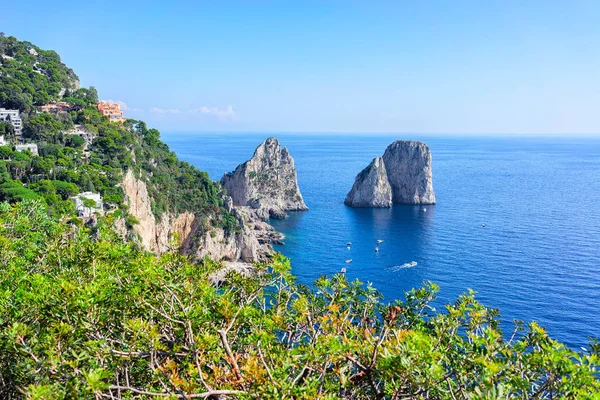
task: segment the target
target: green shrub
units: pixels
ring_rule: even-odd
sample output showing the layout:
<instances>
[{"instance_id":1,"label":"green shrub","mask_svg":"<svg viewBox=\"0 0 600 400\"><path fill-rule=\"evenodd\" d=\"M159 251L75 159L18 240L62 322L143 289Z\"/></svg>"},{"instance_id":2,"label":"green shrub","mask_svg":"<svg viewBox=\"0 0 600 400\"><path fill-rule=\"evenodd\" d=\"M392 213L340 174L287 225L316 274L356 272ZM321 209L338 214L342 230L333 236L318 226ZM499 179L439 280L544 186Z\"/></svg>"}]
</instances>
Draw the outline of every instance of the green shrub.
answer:
<instances>
[{"instance_id":1,"label":"green shrub","mask_svg":"<svg viewBox=\"0 0 600 400\"><path fill-rule=\"evenodd\" d=\"M39 199L40 195L33 191L23 186L22 182L16 181L10 181L0 184L0 201L6 201L11 203L26 200Z\"/></svg>"},{"instance_id":2,"label":"green shrub","mask_svg":"<svg viewBox=\"0 0 600 400\"><path fill-rule=\"evenodd\" d=\"M49 217L40 202L25 201L12 206L0 204L0 357L0 398L89 398L179 396L183 398L223 394L242 399L322 398L381 399L419 398L423 399L598 398L598 344L579 354L552 340L538 324L517 325L514 337L507 341L500 329L498 311L483 307L470 291L438 313L431 307L437 288L433 283L407 293L405 300L384 304L376 289L340 275L320 278L312 289L296 284L287 259L277 256L270 264L256 265L256 274L247 278L232 272L218 287L208 277L221 266L208 260L197 266L176 252L156 257L120 240L107 224L99 222L100 233L92 235L86 228L60 223Z\"/></svg>"}]
</instances>

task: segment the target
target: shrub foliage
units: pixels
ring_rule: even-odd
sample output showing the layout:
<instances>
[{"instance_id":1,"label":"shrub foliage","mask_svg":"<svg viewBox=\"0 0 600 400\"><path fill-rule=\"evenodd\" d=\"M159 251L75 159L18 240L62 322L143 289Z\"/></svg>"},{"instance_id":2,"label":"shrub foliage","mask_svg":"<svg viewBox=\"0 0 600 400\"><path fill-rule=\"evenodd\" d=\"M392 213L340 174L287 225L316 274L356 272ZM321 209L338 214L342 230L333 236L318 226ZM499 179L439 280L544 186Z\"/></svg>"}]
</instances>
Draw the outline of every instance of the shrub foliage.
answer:
<instances>
[{"instance_id":1,"label":"shrub foliage","mask_svg":"<svg viewBox=\"0 0 600 400\"><path fill-rule=\"evenodd\" d=\"M258 272L249 278L231 273L226 282L215 286L208 277L221 266L209 261L197 266L179 254L151 255L119 240L110 230L111 219L101 220L95 232L51 218L38 200L26 200L16 204L0 203L0 398L68 399L75 398L216 398L220 397L269 399L292 398L402 399L593 398L599 392L597 347L592 344L587 352L577 353L556 342L534 323L517 329L506 339L500 329L498 312L480 305L470 291L440 313L431 307L437 288L431 283L406 294L406 299L385 305L376 289L357 281L349 282L342 274L319 279L312 289L295 283L288 260L278 255L271 263L256 266Z\"/></svg>"}]
</instances>

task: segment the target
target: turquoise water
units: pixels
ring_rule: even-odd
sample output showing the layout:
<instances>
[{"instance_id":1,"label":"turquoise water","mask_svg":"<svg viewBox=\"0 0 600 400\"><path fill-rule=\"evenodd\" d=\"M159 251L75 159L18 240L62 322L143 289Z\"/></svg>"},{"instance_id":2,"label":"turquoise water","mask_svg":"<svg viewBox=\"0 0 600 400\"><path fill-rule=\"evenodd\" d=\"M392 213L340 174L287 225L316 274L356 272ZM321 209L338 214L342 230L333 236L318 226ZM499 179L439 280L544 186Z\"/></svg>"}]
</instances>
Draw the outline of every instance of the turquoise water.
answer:
<instances>
[{"instance_id":1,"label":"turquoise water","mask_svg":"<svg viewBox=\"0 0 600 400\"><path fill-rule=\"evenodd\" d=\"M488 138L394 135L307 135L285 134L276 136L295 158L300 188L310 211L291 214L289 219L272 222L275 227L286 235L286 245L277 249L293 260L293 271L303 283L310 283L323 274L332 274L346 268L349 277L372 283L388 300L404 296L403 292L428 280L440 284L440 301L449 302L469 288L476 290L482 303L500 309L508 332L512 319L537 320L556 338L573 347L585 346L590 335L600 337L600 138ZM395 206L391 209L354 209L344 206L343 201L357 173L395 139L422 139L432 149L434 186L438 203L433 206ZM181 158L208 172L215 180L252 156L255 147L270 135L252 134L182 134L164 134L164 139ZM374 251L378 239L384 240L378 253ZM418 263L413 268L404 265L413 261ZM349 251L345 245L348 241L354 242Z\"/></svg>"}]
</instances>

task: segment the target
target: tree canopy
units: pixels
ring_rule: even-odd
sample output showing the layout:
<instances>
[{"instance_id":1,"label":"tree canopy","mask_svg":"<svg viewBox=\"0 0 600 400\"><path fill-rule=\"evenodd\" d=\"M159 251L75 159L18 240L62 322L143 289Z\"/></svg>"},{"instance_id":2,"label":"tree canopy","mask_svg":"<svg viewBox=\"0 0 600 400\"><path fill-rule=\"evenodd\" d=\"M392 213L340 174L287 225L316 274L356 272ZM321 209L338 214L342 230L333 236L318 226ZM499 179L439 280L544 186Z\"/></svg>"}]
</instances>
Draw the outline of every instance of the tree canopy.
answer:
<instances>
[{"instance_id":1,"label":"tree canopy","mask_svg":"<svg viewBox=\"0 0 600 400\"><path fill-rule=\"evenodd\" d=\"M318 398L377 399L418 398L422 399L591 398L598 395L598 344L592 343L587 351L578 353L551 339L538 324L518 325L506 338L499 326L499 311L483 307L469 291L439 312L430 306L438 287L427 282L422 288L407 292L405 300L384 304L377 290L358 281L348 281L343 274L318 279L313 289L297 284L290 272L289 261L279 255L270 263L256 266L256 273L249 277L231 272L225 282L217 283L210 276L221 266L208 260L197 266L176 252L157 257L119 239L112 231L110 218L101 223L96 233L49 217L41 202L32 200L12 205L0 204L0 287L0 397L7 398L25 395L34 399L152 397L189 398L221 394L244 399Z\"/></svg>"}]
</instances>

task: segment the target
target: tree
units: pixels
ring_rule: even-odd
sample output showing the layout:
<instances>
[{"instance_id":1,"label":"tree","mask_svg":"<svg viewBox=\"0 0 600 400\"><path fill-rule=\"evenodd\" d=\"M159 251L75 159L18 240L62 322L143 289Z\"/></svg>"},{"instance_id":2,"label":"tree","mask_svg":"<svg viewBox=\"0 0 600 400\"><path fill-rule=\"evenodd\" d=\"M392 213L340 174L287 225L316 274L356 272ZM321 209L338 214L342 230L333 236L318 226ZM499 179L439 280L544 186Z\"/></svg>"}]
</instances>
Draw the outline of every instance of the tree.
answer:
<instances>
[{"instance_id":1,"label":"tree","mask_svg":"<svg viewBox=\"0 0 600 400\"><path fill-rule=\"evenodd\" d=\"M63 127L62 123L53 116L49 114L36 114L28 120L23 131L23 135L28 138L38 141L53 143L57 143Z\"/></svg>"},{"instance_id":2,"label":"tree","mask_svg":"<svg viewBox=\"0 0 600 400\"><path fill-rule=\"evenodd\" d=\"M58 194L62 196L63 200L65 200L79 193L79 189L76 184L70 182L66 182L57 180L54 180L53 183L55 187Z\"/></svg>"},{"instance_id":3,"label":"tree","mask_svg":"<svg viewBox=\"0 0 600 400\"><path fill-rule=\"evenodd\" d=\"M11 148L8 146L0 146L0 159L5 160L9 159L13 152Z\"/></svg>"},{"instance_id":4,"label":"tree","mask_svg":"<svg viewBox=\"0 0 600 400\"><path fill-rule=\"evenodd\" d=\"M256 274L219 273L220 264L207 260L197 266L176 252L155 256L121 240L112 229L113 215L98 220L97 234L84 227L77 228L49 216L41 201L25 201L12 206L0 203L0 291L7 294L0 304L0 376L0 398L30 397L35 398L204 397L224 395L242 399L320 398L375 399L464 399L596 398L600 390L598 344L591 343L587 351L575 352L553 340L537 324L517 325L512 339L505 339L499 327L499 312L482 306L469 291L438 313L431 306L438 288L432 284L407 292L404 299L384 304L378 291L357 281L348 281L343 274L320 278L312 288L296 284L287 259L277 255L270 263L254 266Z\"/></svg>"},{"instance_id":5,"label":"tree","mask_svg":"<svg viewBox=\"0 0 600 400\"><path fill-rule=\"evenodd\" d=\"M74 148L81 148L85 145L85 141L81 136L77 135L69 135L69 139L67 143L70 146Z\"/></svg>"},{"instance_id":6,"label":"tree","mask_svg":"<svg viewBox=\"0 0 600 400\"><path fill-rule=\"evenodd\" d=\"M14 137L14 127L11 122L7 121L0 121L0 136Z\"/></svg>"},{"instance_id":7,"label":"tree","mask_svg":"<svg viewBox=\"0 0 600 400\"><path fill-rule=\"evenodd\" d=\"M0 187L0 200L10 202L12 203L27 200L39 199L41 197L36 193L29 189L24 187L22 183L18 181L9 181L1 184Z\"/></svg>"},{"instance_id":8,"label":"tree","mask_svg":"<svg viewBox=\"0 0 600 400\"><path fill-rule=\"evenodd\" d=\"M78 89L73 92L71 97L83 101L85 105L95 104L98 103L98 93L96 89L92 86L89 88L82 88Z\"/></svg>"}]
</instances>

